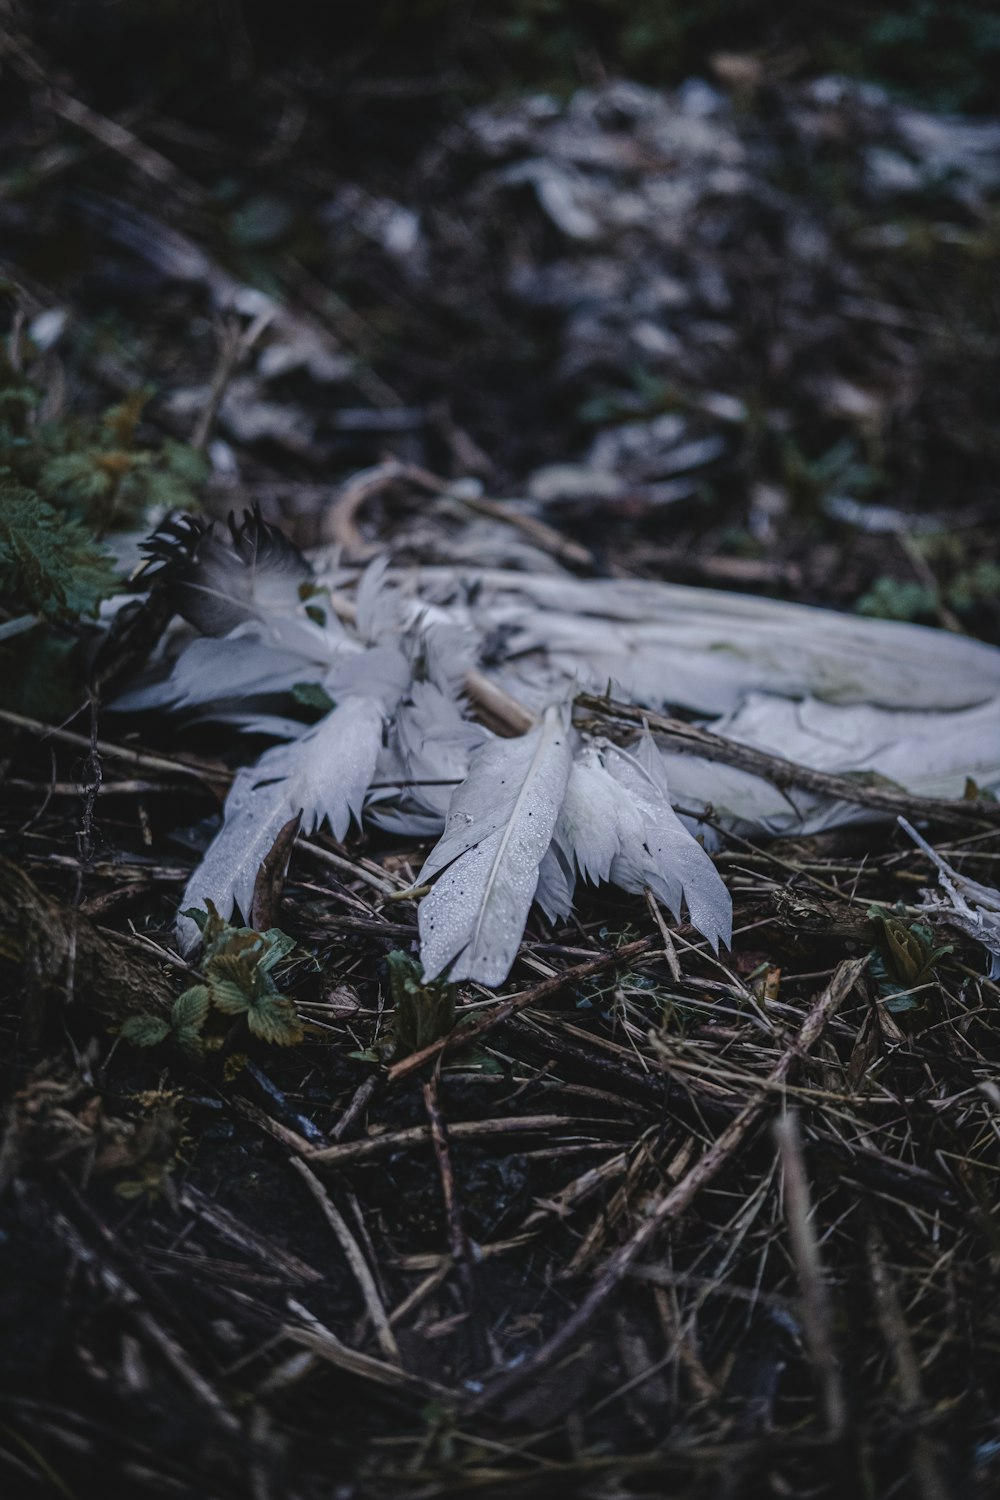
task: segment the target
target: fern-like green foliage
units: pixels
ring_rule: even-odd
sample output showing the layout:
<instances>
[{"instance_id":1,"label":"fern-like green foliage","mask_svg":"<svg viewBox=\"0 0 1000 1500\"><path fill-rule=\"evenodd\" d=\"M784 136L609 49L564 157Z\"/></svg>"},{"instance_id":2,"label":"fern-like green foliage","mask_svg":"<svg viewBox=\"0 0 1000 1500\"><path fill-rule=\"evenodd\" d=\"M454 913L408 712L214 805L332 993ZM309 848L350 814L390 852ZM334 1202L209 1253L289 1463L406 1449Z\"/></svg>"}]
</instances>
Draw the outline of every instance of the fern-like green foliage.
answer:
<instances>
[{"instance_id":1,"label":"fern-like green foliage","mask_svg":"<svg viewBox=\"0 0 1000 1500\"><path fill-rule=\"evenodd\" d=\"M130 1017L121 1028L121 1037L139 1047L152 1047L170 1039L187 1057L197 1060L208 1050L221 1044L222 1035L207 1026L213 1011L228 1017L244 1016L251 1034L266 1042L287 1046L302 1041L304 1032L291 1001L280 993L272 972L295 946L294 940L276 928L259 933L249 928L234 928L224 921L209 901L207 913L193 908L184 913L201 927L204 943L203 963L204 980L183 992L174 1003L169 1018L145 1013Z\"/></svg>"},{"instance_id":2,"label":"fern-like green foliage","mask_svg":"<svg viewBox=\"0 0 1000 1500\"><path fill-rule=\"evenodd\" d=\"M140 445L137 428L149 393L138 391L97 419L70 414L42 421L43 396L22 374L4 366L0 354L0 705L35 718L62 719L85 700L79 623L96 615L100 601L121 586L116 571L99 538L117 528L147 524L158 511L197 508L197 490L208 472L203 457L185 444L168 440L155 449Z\"/></svg>"},{"instance_id":3,"label":"fern-like green foliage","mask_svg":"<svg viewBox=\"0 0 1000 1500\"><path fill-rule=\"evenodd\" d=\"M88 527L55 509L32 491L0 481L0 591L24 612L64 621L97 614L99 603L119 585L118 573L110 556L96 543Z\"/></svg>"},{"instance_id":4,"label":"fern-like green foliage","mask_svg":"<svg viewBox=\"0 0 1000 1500\"><path fill-rule=\"evenodd\" d=\"M182 443L168 439L155 449L142 446L137 441L140 418L150 393L139 390L95 420L69 415L52 421L37 421L40 396L27 382L8 376L9 383L0 390L0 468L9 479L36 492L41 499L103 533L112 529L144 524L154 510L197 508L197 491L208 473L204 456Z\"/></svg>"},{"instance_id":5,"label":"fern-like green foliage","mask_svg":"<svg viewBox=\"0 0 1000 1500\"><path fill-rule=\"evenodd\" d=\"M34 718L53 719L67 715L84 700L77 622L96 613L101 600L120 586L116 568L87 526L58 511L31 491L0 479L0 705Z\"/></svg>"}]
</instances>

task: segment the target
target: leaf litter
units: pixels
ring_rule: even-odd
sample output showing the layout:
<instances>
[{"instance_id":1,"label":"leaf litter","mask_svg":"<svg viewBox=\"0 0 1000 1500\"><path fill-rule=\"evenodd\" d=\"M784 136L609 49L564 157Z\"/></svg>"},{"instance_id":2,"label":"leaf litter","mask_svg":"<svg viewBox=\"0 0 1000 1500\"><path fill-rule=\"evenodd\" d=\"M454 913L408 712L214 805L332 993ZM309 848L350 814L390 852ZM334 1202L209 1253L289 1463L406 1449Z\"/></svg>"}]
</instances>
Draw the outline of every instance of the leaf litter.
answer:
<instances>
[{"instance_id":1,"label":"leaf litter","mask_svg":"<svg viewBox=\"0 0 1000 1500\"><path fill-rule=\"evenodd\" d=\"M320 827L294 844L269 933L220 925L196 970L174 950L172 924L236 766L217 723L135 731L107 715L60 731L5 705L0 954L7 1110L0 1159L6 1291L0 1460L25 1493L85 1493L97 1474L148 1494L414 1495L583 1493L989 1495L997 1482L995 1265L997 988L983 967L1000 844L983 789L922 819L919 849L890 821L843 826L749 838L692 791L692 808L724 829L712 859L734 903L730 952L641 897L580 884L573 920L533 912L504 987L425 985L417 965L414 844L391 824L352 831L348 787L336 838ZM780 130L708 84L669 92L611 83L557 99L492 104L427 146L409 183L359 196L328 181L321 224L360 282L384 287L388 264L403 336L365 373L371 330L336 312L332 335L301 278L281 287L281 315L244 359L243 426L219 399L208 501L218 510L254 497L306 547L322 541L329 482L392 450L397 463L354 512L356 535L405 562L517 565L558 577L547 525L641 575L850 603L883 564L906 579L907 557L874 560L850 540L862 512L911 487L903 512L936 579L959 579L969 557L926 542L941 493L967 497L971 538L988 515L978 395L954 422L956 346L911 318L925 268L958 262L986 224L996 193L995 125L936 119L839 80L775 86ZM189 199L176 241L161 233L162 202L110 170L111 202L40 190L34 222L14 221L14 259L84 211L99 249L84 298L70 275L58 298L68 315L30 358L57 360L98 288L113 301L116 276L174 289L158 326L135 345L144 381L167 353L171 391L209 389L213 349L194 329L199 294L235 318L259 317L263 293L218 270L219 241ZM387 742L427 782L415 755L449 695L425 682ZM796 183L839 160L849 199L828 215ZM190 437L195 401L156 401L149 439ZM540 318L553 330L533 389L513 353ZM447 807L451 786L412 788L428 842ZM908 249L904 209L930 202L928 263ZM996 639L996 603L966 588L963 621ZM298 641L332 617L323 595L296 598ZM603 699L601 771L623 761L614 706ZM470 322L447 378L439 355L458 308ZM282 791L257 867L301 805ZM97 339L84 380L124 381ZM279 713L265 701L243 728L265 746ZM579 873L603 874L609 853L591 828ZM486 487L509 496L504 520L469 509ZM952 605L921 576L920 619ZM407 370L408 326L422 319L425 357ZM490 742L479 726L454 753L459 768ZM426 389L452 396L451 416L427 416ZM938 866L947 900L927 901L928 857ZM35 281L21 292L37 319L50 304ZM506 227L495 243L465 231L484 221ZM64 608L53 592L26 599L32 611ZM315 700L294 713L302 726L331 705ZM255 867L241 886L240 907L254 903ZM376 704L397 679L383 660ZM455 640L440 655L466 676Z\"/></svg>"}]
</instances>

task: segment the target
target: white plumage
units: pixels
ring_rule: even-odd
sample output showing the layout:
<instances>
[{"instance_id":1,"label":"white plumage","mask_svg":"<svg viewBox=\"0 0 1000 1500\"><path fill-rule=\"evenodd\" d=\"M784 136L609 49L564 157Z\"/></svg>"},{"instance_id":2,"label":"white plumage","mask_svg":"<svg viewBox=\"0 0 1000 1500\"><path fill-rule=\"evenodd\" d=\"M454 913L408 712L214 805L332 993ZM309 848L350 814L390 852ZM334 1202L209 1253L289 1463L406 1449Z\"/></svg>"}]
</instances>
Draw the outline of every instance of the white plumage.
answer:
<instances>
[{"instance_id":1,"label":"white plumage","mask_svg":"<svg viewBox=\"0 0 1000 1500\"><path fill-rule=\"evenodd\" d=\"M352 604L344 600L345 575L319 557L316 570L258 520L233 529L229 548L203 528L172 523L158 552L166 585L174 570L177 605L200 631L117 701L121 712L165 707L288 738L236 775L220 832L184 893L186 906L211 898L226 915L237 904L246 916L257 870L282 825L299 811L309 829L326 819L337 839L361 816L401 834L439 838L421 873L433 885L418 913L424 973L498 985L512 965L534 898L552 920L570 913L577 878L653 893L678 918L683 908L713 946L731 941L731 903L711 859L673 809L696 815L710 802L716 822L750 832L812 831L860 816L856 806L782 789L734 767L661 750L647 731L624 749L573 728L568 700L579 690L611 691L641 707L701 713L720 735L822 770L879 774L917 793L960 796L968 775L984 790L1000 786L1000 650L955 635L720 592L641 582L585 581L557 576L430 569L394 575L382 559L361 575ZM478 674L531 712L536 726L518 739L498 739L472 715L461 688ZM288 718L293 687L320 687L337 706L311 729ZM178 934L186 945L196 937L194 924L181 918Z\"/></svg>"},{"instance_id":2,"label":"white plumage","mask_svg":"<svg viewBox=\"0 0 1000 1500\"><path fill-rule=\"evenodd\" d=\"M539 866L548 848L563 800L572 762L568 708L549 706L537 728L517 739L494 739L473 754L466 777L451 797L443 834L422 869L421 881L437 878L430 894L421 903L418 916L424 976L432 980L449 967L451 977L474 979L486 985L502 984L514 960L538 883Z\"/></svg>"},{"instance_id":3,"label":"white plumage","mask_svg":"<svg viewBox=\"0 0 1000 1500\"><path fill-rule=\"evenodd\" d=\"M210 898L221 913L228 916L236 905L248 917L256 874L284 824L301 812L304 830L313 831L326 819L338 840L346 837L352 816L360 823L366 793L373 778L382 738L384 711L377 699L351 696L295 740L266 751L253 767L240 769L226 800L223 826L186 887L181 907L202 906ZM194 946L199 936L197 925L185 916L178 917L178 937L185 952Z\"/></svg>"}]
</instances>

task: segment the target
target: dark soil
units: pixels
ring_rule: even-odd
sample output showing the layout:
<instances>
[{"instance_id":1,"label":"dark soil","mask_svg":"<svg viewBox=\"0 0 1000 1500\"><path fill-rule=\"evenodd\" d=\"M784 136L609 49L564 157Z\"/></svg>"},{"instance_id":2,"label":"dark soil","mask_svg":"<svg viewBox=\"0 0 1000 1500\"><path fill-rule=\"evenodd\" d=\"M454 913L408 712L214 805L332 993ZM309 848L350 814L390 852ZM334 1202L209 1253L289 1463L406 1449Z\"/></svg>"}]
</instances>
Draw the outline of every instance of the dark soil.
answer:
<instances>
[{"instance_id":1,"label":"dark soil","mask_svg":"<svg viewBox=\"0 0 1000 1500\"><path fill-rule=\"evenodd\" d=\"M143 1051L117 1036L129 1015L162 1014L188 981L172 947L176 901L220 806L229 746L144 723L138 765L92 742L140 743L130 725L86 709L57 734L6 717L0 739L0 1068L5 1112L0 1158L0 1470L5 1494L326 1500L366 1496L871 1496L875 1500L994 1495L999 1479L996 1177L1000 993L977 945L946 930L924 933L916 905L929 865L899 831L878 825L718 856L735 901L737 942L724 963L688 928L674 930L680 978L642 901L602 892L563 930L534 918L505 994L527 998L508 1014L471 989L459 1001L496 1024L408 1072L395 1030L387 954L413 946L413 904L374 901L369 863L409 881L420 852L381 836L319 842L348 863L338 872L296 851L277 914L298 947L279 975L308 1029L295 1047L267 1047L238 1018L199 1062L167 1044ZM816 84L844 37L818 57L787 27L722 59L694 27L668 79L640 54L641 91L608 79L605 17L546 106L526 106L521 85L560 82L485 25L437 20L444 59L397 17L378 39L355 16L336 55L315 54L304 10L224 4L189 28L183 6L45 5L0 10L0 225L8 332L52 419L93 414L148 385L144 439L202 439L213 467L203 501L215 515L254 501L304 546L339 539L359 557L383 545L417 560L462 544L466 500L496 502L482 546L583 547L576 571L694 582L921 620L1000 642L997 457L999 128L984 116L933 160L905 103L864 83ZM954 819L926 834L967 875L996 883L997 822ZM394 458L400 470L331 535L351 475ZM278 310L253 347L241 344L263 304ZM59 337L29 339L52 309L66 314ZM917 977L898 966L898 943L928 962Z\"/></svg>"}]
</instances>

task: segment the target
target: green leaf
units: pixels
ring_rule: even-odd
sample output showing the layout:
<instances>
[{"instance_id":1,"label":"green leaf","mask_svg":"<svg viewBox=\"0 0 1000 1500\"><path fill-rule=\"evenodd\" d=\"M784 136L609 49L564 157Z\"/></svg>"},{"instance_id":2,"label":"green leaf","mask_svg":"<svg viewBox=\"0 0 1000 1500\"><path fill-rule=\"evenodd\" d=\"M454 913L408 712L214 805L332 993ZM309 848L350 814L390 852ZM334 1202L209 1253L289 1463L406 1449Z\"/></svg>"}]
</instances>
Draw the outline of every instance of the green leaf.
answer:
<instances>
[{"instance_id":1,"label":"green leaf","mask_svg":"<svg viewBox=\"0 0 1000 1500\"><path fill-rule=\"evenodd\" d=\"M280 928L272 928L266 930L261 934L266 950L258 962L258 970L262 973L268 973L292 951L296 945L295 939L286 934Z\"/></svg>"},{"instance_id":2,"label":"green leaf","mask_svg":"<svg viewBox=\"0 0 1000 1500\"><path fill-rule=\"evenodd\" d=\"M167 471L175 483L182 483L194 489L205 483L211 472L211 464L204 454L188 444L169 438L164 440L160 452L161 459L165 463Z\"/></svg>"},{"instance_id":3,"label":"green leaf","mask_svg":"<svg viewBox=\"0 0 1000 1500\"><path fill-rule=\"evenodd\" d=\"M192 1028L198 1032L204 1024L210 1008L210 994L208 986L202 984L191 987L180 995L174 1002L171 1013L174 1029L178 1031L184 1028Z\"/></svg>"},{"instance_id":4,"label":"green leaf","mask_svg":"<svg viewBox=\"0 0 1000 1500\"><path fill-rule=\"evenodd\" d=\"M924 584L912 581L901 581L884 576L878 579L870 590L857 600L855 608L858 613L881 618L911 621L933 618L936 602L934 591Z\"/></svg>"},{"instance_id":5,"label":"green leaf","mask_svg":"<svg viewBox=\"0 0 1000 1500\"><path fill-rule=\"evenodd\" d=\"M262 1040L279 1045L291 1045L303 1040L304 1032L291 1002L287 999L275 996L265 996L246 1013L250 1030Z\"/></svg>"},{"instance_id":6,"label":"green leaf","mask_svg":"<svg viewBox=\"0 0 1000 1500\"><path fill-rule=\"evenodd\" d=\"M184 909L181 915L193 921L198 927L200 932L204 935L210 918L213 913L218 917L214 904L209 900L207 904L210 909L208 911L193 907Z\"/></svg>"},{"instance_id":7,"label":"green leaf","mask_svg":"<svg viewBox=\"0 0 1000 1500\"><path fill-rule=\"evenodd\" d=\"M167 1038L171 1031L170 1023L163 1017L147 1013L130 1016L121 1027L120 1036L125 1040L138 1047L148 1048L158 1045Z\"/></svg>"},{"instance_id":8,"label":"green leaf","mask_svg":"<svg viewBox=\"0 0 1000 1500\"><path fill-rule=\"evenodd\" d=\"M206 1049L205 1041L199 1028L190 1026L174 1027L173 1040L182 1052L191 1060L198 1061L203 1057Z\"/></svg>"},{"instance_id":9,"label":"green leaf","mask_svg":"<svg viewBox=\"0 0 1000 1500\"><path fill-rule=\"evenodd\" d=\"M314 683L302 682L294 685L292 689L292 695L296 702L305 707L311 708L325 714L331 711L334 706L333 700L321 685Z\"/></svg>"},{"instance_id":10,"label":"green leaf","mask_svg":"<svg viewBox=\"0 0 1000 1500\"><path fill-rule=\"evenodd\" d=\"M246 1012L252 1005L254 998L240 982L230 979L220 979L210 976L210 991L212 1004L225 1014L236 1015Z\"/></svg>"},{"instance_id":11,"label":"green leaf","mask_svg":"<svg viewBox=\"0 0 1000 1500\"><path fill-rule=\"evenodd\" d=\"M388 955L390 986L394 1003L393 1034L396 1058L419 1051L452 1031L455 1021L455 988L445 982L424 983L422 965L402 950L395 950Z\"/></svg>"},{"instance_id":12,"label":"green leaf","mask_svg":"<svg viewBox=\"0 0 1000 1500\"><path fill-rule=\"evenodd\" d=\"M178 1042L192 1049L210 1045L213 1037L200 1037L210 1006L228 1016L246 1015L250 1031L262 1040L284 1046L301 1041L305 1033L293 1006L277 989L271 971L297 946L294 939L276 927L260 933L245 927L234 927L223 921L210 901L207 913L192 908L184 912L202 929L205 945L203 960L206 983L188 989L175 1003L175 1026Z\"/></svg>"},{"instance_id":13,"label":"green leaf","mask_svg":"<svg viewBox=\"0 0 1000 1500\"><path fill-rule=\"evenodd\" d=\"M110 467L100 465L91 451L79 451L59 455L48 460L41 467L38 480L40 489L47 495L53 495L63 490L68 500L86 503L101 500L113 492L120 480Z\"/></svg>"},{"instance_id":14,"label":"green leaf","mask_svg":"<svg viewBox=\"0 0 1000 1500\"><path fill-rule=\"evenodd\" d=\"M82 703L83 691L73 670L80 643L73 635L56 626L43 631L36 631L0 645L0 703L7 709L49 722L66 717Z\"/></svg>"}]
</instances>

